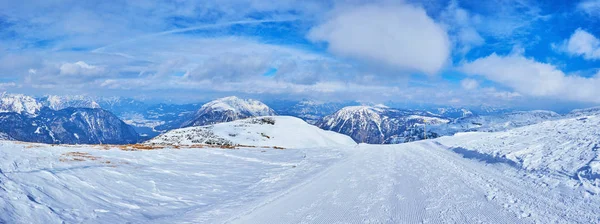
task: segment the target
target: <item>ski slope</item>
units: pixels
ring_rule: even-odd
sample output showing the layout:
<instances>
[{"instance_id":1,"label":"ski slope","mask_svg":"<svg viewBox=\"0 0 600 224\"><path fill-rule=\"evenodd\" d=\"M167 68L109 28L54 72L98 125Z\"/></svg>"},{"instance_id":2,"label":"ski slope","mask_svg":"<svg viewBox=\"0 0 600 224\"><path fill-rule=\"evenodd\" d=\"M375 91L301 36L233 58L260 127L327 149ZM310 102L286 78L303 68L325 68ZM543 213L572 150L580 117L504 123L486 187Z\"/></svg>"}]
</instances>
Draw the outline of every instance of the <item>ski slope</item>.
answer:
<instances>
[{"instance_id":1,"label":"ski slope","mask_svg":"<svg viewBox=\"0 0 600 224\"><path fill-rule=\"evenodd\" d=\"M550 180L533 176L504 164L490 164L477 160L467 159L433 142L425 141L398 145L361 145L349 156L303 184L258 207L252 208L245 213L227 220L226 223L595 223L599 222L600 202L597 196L589 197L580 189L559 185L551 187L545 182Z\"/></svg>"},{"instance_id":2,"label":"ski slope","mask_svg":"<svg viewBox=\"0 0 600 224\"><path fill-rule=\"evenodd\" d=\"M53 146L0 141L0 149L0 223L284 223L581 223L599 223L600 199L563 176L543 176L505 164L466 158L433 140L397 145L361 145L344 147L279 149L251 148L228 149L214 148L179 148L144 151L127 151L97 146Z\"/></svg>"}]
</instances>

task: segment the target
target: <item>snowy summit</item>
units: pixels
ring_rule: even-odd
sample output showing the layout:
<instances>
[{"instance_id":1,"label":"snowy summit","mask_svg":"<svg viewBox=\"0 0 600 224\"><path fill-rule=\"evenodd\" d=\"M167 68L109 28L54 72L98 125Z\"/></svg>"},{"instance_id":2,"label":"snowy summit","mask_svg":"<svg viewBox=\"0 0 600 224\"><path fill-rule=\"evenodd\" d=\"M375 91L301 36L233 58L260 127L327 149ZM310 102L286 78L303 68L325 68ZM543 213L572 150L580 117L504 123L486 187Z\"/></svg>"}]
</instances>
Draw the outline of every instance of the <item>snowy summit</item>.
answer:
<instances>
[{"instance_id":1,"label":"snowy summit","mask_svg":"<svg viewBox=\"0 0 600 224\"><path fill-rule=\"evenodd\" d=\"M198 110L193 118L182 125L182 127L199 126L231 121L250 117L263 116L271 116L275 115L275 112L265 104L259 101L251 99L241 99L234 96L230 96L212 101L205 104Z\"/></svg>"}]
</instances>

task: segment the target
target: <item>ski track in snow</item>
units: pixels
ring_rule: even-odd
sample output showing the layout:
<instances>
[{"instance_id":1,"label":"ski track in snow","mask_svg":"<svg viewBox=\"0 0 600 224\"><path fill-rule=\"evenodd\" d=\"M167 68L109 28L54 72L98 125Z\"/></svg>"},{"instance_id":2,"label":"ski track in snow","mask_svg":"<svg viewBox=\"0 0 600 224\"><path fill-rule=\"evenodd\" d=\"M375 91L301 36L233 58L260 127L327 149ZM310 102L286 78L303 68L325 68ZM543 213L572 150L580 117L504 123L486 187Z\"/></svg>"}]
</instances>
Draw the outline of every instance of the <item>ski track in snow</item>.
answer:
<instances>
[{"instance_id":1,"label":"ski track in snow","mask_svg":"<svg viewBox=\"0 0 600 224\"><path fill-rule=\"evenodd\" d=\"M597 198L585 198L581 192L571 191L562 192L557 189L544 188L541 182L531 177L523 179L524 173L504 164L486 164L481 161L466 159L457 154L430 142L421 142L409 144L382 146L362 145L349 159L342 161L326 171L317 178L269 203L258 208L252 208L250 212L226 221L228 223L596 223L600 220L597 214L599 202Z\"/></svg>"},{"instance_id":2,"label":"ski track in snow","mask_svg":"<svg viewBox=\"0 0 600 224\"><path fill-rule=\"evenodd\" d=\"M567 181L556 177L538 176L502 163L491 163L465 158L432 140L396 145L362 145L340 149L325 148L284 150L244 148L237 150L209 149L167 149L152 151L131 152L116 150L103 150L81 147L27 148L23 145L1 141L0 188L0 223L167 223L600 223L600 200L598 195L583 194L583 190L561 184L547 185L549 181ZM97 161L59 162L58 158L65 153L74 151L90 153L100 161L111 160L116 167L108 166Z\"/></svg>"}]
</instances>

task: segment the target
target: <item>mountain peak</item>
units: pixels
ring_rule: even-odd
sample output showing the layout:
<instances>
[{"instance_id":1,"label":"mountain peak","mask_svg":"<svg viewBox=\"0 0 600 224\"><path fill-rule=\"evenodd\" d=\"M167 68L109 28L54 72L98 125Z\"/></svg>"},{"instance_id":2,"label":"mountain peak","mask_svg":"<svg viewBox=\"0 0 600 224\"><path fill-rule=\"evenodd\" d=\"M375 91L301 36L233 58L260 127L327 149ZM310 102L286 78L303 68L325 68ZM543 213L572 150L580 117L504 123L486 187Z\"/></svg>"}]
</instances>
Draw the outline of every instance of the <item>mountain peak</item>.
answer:
<instances>
[{"instance_id":1,"label":"mountain peak","mask_svg":"<svg viewBox=\"0 0 600 224\"><path fill-rule=\"evenodd\" d=\"M32 116L37 115L42 107L42 104L38 102L35 98L21 94L10 94L3 92L0 96L0 112L13 112L25 115Z\"/></svg>"},{"instance_id":2,"label":"mountain peak","mask_svg":"<svg viewBox=\"0 0 600 224\"><path fill-rule=\"evenodd\" d=\"M193 119L183 124L182 127L207 125L212 124L231 121L245 118L261 116L272 116L276 114L270 107L259 101L251 99L242 99L235 96L230 96L211 101L203 105L198 111Z\"/></svg>"},{"instance_id":3,"label":"mountain peak","mask_svg":"<svg viewBox=\"0 0 600 224\"><path fill-rule=\"evenodd\" d=\"M207 103L203 105L200 111L204 110L229 111L239 112L244 113L246 112L251 114L254 116L261 116L272 115L268 113L273 111L265 104L259 101L251 99L242 99L235 96L230 96L228 97L220 98Z\"/></svg>"},{"instance_id":4,"label":"mountain peak","mask_svg":"<svg viewBox=\"0 0 600 224\"><path fill-rule=\"evenodd\" d=\"M349 135L357 142L371 143L375 144L390 143L399 143L418 140L424 138L424 130L421 126L425 123L429 124L434 123L446 123L450 120L424 111L413 111L392 109L381 105L373 106L351 106L345 107L333 114L325 117L316 124L326 130L330 130ZM432 133L427 133L428 138L437 137Z\"/></svg>"}]
</instances>

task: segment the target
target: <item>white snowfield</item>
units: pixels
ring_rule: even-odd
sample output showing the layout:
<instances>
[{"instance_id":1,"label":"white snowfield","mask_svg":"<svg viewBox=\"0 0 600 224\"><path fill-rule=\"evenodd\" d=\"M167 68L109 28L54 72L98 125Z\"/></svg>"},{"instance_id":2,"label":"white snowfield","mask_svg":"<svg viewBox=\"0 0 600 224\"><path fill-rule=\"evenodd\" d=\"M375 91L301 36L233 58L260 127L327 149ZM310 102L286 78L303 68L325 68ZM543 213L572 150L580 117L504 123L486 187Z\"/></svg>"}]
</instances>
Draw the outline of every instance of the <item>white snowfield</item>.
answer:
<instances>
[{"instance_id":1,"label":"white snowfield","mask_svg":"<svg viewBox=\"0 0 600 224\"><path fill-rule=\"evenodd\" d=\"M548 121L503 132L491 133L460 133L451 137L443 137L436 140L438 142L470 157L476 157L483 160L503 161L542 175L564 176L580 183L589 191L596 194L600 193L600 116L593 115Z\"/></svg>"},{"instance_id":2,"label":"white snowfield","mask_svg":"<svg viewBox=\"0 0 600 224\"><path fill-rule=\"evenodd\" d=\"M285 116L268 116L266 117L258 117L205 126L184 128L172 130L153 139L145 143L147 144L170 145L184 145L204 144L208 141L218 141L225 142L236 145L278 147L290 148L317 147L352 147L357 143L348 136L331 131L323 130L307 123L301 119L295 117Z\"/></svg>"},{"instance_id":3,"label":"white snowfield","mask_svg":"<svg viewBox=\"0 0 600 224\"><path fill-rule=\"evenodd\" d=\"M250 137L233 136L229 141L239 137L240 144L256 143L254 133L277 130L266 145L287 143L286 149L244 147L236 149L206 148L171 148L143 151L124 151L114 147L108 150L100 146L56 146L0 141L0 223L276 223L600 223L600 197L569 172L557 172L583 167L590 162L575 152L592 150L586 145L594 140L596 118L590 116L583 120L576 119L548 122L503 133L480 134L476 133L396 145L357 145L329 132L320 132L290 118L276 116L274 125L240 121L231 122L242 126L221 126L226 132L214 131L215 136L229 135L233 127L240 127L238 134L250 132ZM483 141L498 149L500 155L523 147L535 152L534 144L540 144L562 135L566 138L547 143L548 150L572 147L553 159L541 159L536 167L547 167L558 171L537 172L510 159L485 155ZM277 132L296 135L279 142ZM315 139L321 146L313 146L305 139ZM580 129L565 133L558 127ZM287 122L296 126L275 127ZM503 146L503 142L516 142L513 146ZM519 140L521 135L531 136Z\"/></svg>"}]
</instances>

